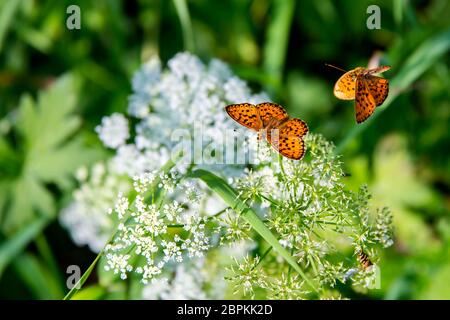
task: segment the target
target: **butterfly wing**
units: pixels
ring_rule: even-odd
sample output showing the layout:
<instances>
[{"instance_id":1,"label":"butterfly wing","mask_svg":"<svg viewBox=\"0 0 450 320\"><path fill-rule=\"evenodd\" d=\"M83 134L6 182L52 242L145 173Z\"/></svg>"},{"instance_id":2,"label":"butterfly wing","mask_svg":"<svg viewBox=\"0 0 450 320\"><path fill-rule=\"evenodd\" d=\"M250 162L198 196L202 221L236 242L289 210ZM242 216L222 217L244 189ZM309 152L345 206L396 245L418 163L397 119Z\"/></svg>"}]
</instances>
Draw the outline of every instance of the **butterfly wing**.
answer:
<instances>
[{"instance_id":1,"label":"butterfly wing","mask_svg":"<svg viewBox=\"0 0 450 320\"><path fill-rule=\"evenodd\" d=\"M375 76L369 76L367 77L366 78L366 82L369 90L375 101L377 107L378 106L379 106L384 102L388 95L389 91L389 83L387 79L381 77Z\"/></svg>"},{"instance_id":2,"label":"butterfly wing","mask_svg":"<svg viewBox=\"0 0 450 320\"><path fill-rule=\"evenodd\" d=\"M308 131L308 127L306 123L303 121L297 118L292 118L294 119L290 119L282 124L279 128L280 134L280 136L292 136L301 137L305 135Z\"/></svg>"},{"instance_id":3,"label":"butterfly wing","mask_svg":"<svg viewBox=\"0 0 450 320\"><path fill-rule=\"evenodd\" d=\"M225 109L229 116L234 120L240 124L246 127L257 131L262 128L262 122L257 107L251 104L247 103L241 104L235 104L226 106Z\"/></svg>"},{"instance_id":4,"label":"butterfly wing","mask_svg":"<svg viewBox=\"0 0 450 320\"><path fill-rule=\"evenodd\" d=\"M269 121L273 118L280 121L284 120L289 117L288 116L288 115L284 108L277 104L272 103L268 102L264 102L266 103L261 103L256 106L258 110L259 114L260 117L262 121L262 125L264 128L268 126Z\"/></svg>"},{"instance_id":5,"label":"butterfly wing","mask_svg":"<svg viewBox=\"0 0 450 320\"><path fill-rule=\"evenodd\" d=\"M292 136L280 135L276 133L268 133L267 138L268 142L272 145L272 147L282 155L290 159L296 160L300 160L304 155L306 150L304 141L300 137L296 136Z\"/></svg>"},{"instance_id":6,"label":"butterfly wing","mask_svg":"<svg viewBox=\"0 0 450 320\"><path fill-rule=\"evenodd\" d=\"M339 78L334 87L334 91L333 92L335 96L339 99L346 100L352 100L355 98L356 82L357 77L361 73L363 68L359 67L355 69L347 72Z\"/></svg>"},{"instance_id":7,"label":"butterfly wing","mask_svg":"<svg viewBox=\"0 0 450 320\"><path fill-rule=\"evenodd\" d=\"M356 118L357 123L361 123L365 121L369 117L373 114L376 106L376 103L374 98L369 90L366 79L361 75L357 80L357 88L355 100L355 104Z\"/></svg>"},{"instance_id":8,"label":"butterfly wing","mask_svg":"<svg viewBox=\"0 0 450 320\"><path fill-rule=\"evenodd\" d=\"M308 132L308 128L305 122L297 118L293 118L283 123L279 128L275 128L267 132L267 139L270 144L281 154L287 158L297 160L301 159L304 155L306 150L304 141L303 141L302 137Z\"/></svg>"}]
</instances>

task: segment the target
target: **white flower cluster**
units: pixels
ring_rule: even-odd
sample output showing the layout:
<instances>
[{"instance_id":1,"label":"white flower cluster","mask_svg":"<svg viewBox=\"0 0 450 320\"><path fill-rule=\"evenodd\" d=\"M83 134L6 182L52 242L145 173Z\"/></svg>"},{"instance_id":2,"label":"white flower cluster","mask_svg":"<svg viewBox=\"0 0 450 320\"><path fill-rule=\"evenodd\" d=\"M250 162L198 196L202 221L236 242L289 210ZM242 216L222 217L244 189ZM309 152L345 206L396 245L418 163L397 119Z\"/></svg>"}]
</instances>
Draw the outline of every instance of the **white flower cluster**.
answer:
<instances>
[{"instance_id":1,"label":"white flower cluster","mask_svg":"<svg viewBox=\"0 0 450 320\"><path fill-rule=\"evenodd\" d=\"M96 130L105 146L116 150L107 166L95 166L90 174L85 170L78 173L81 185L75 193L75 200L61 213L61 220L78 244L87 244L95 251L100 251L112 234L116 232L113 240L105 246L105 268L125 279L132 273L145 284L143 294L148 299L182 299L223 297L221 293L207 291L207 287L218 288L217 269L207 263L230 260L235 255L235 266L228 277L245 296L254 296L255 292L266 291L265 297L282 298L302 298L306 292L302 281L291 274L284 260L273 250L259 256L259 246L250 257L248 253L254 249L253 230L238 214L229 208L203 184L187 180L186 172L201 167L227 178L228 182L238 190L240 198L252 206L310 277L323 286L333 286L337 279L361 277L359 284L370 279L364 272L349 274L350 270L359 268L356 259L352 265L327 260L327 256L340 254L335 248L344 244L365 250L375 244L392 245L391 218L386 210L381 210L374 223L369 217L368 194L362 192L356 195L347 191L342 180L344 176L339 159L334 153L333 146L322 137L310 133L305 138L308 151L303 161L294 161L282 158L265 143L258 142L255 135L237 145L237 149L250 147L257 156L256 165L244 170L244 165L213 165L194 154L194 160L177 162L171 169L160 170L172 159L179 142L173 133L181 129L191 134L189 139L194 138L199 125L202 133L200 145L201 150L213 143L221 143L224 131L236 128L236 123L228 117L224 109L227 104L243 102L257 103L269 100L263 94L253 95L245 83L233 75L227 66L218 60L212 60L207 66L190 53L180 53L168 62L168 69L162 69L159 59L152 59L136 72L132 80L133 93L129 96L128 113L137 124L131 131L126 115L116 114L104 118ZM226 243L232 246L215 248Z\"/></svg>"},{"instance_id":2,"label":"white flower cluster","mask_svg":"<svg viewBox=\"0 0 450 320\"><path fill-rule=\"evenodd\" d=\"M74 241L78 245L88 245L91 250L95 252L100 252L111 235L116 220L106 214L108 210L117 197L118 192L127 193L131 186L127 177L116 173L110 169L111 165L100 162L94 165L89 172L88 168L83 167L78 170L76 175L77 179L81 185L73 194L74 200L66 207L62 211L59 217L61 224L69 230Z\"/></svg>"},{"instance_id":3,"label":"white flower cluster","mask_svg":"<svg viewBox=\"0 0 450 320\"><path fill-rule=\"evenodd\" d=\"M248 141L263 152L258 152L258 164L241 177L233 179L233 185L238 189L240 197L257 208L267 209L266 225L278 235L280 244L289 250L303 268L308 271L309 276L316 279L323 285L333 286L336 280L354 276L354 284L371 283L374 274L364 271L355 257L350 264L347 259L336 260L333 264L327 260L328 255L341 255L336 248L353 248L358 251L376 246L388 247L393 244L391 225L392 217L388 209L378 210L375 220L372 216L369 204L370 195L364 186L358 193L349 192L344 183L345 176L338 156L334 155L334 146L319 135L310 133L304 138L308 147L307 156L301 161L294 161L280 157L265 144ZM241 262L234 278L240 279L252 270L253 283L259 283L259 288L266 288L268 296L277 296L281 292L274 282L263 277L258 279L258 274L264 270L268 273L275 274L281 269L273 270L269 262L265 265L267 258L258 265L262 270L254 271L251 266L254 260ZM227 226L227 233L221 237L226 241L244 239L248 238L248 231L243 220L229 219L224 221ZM301 288L292 289L292 298L302 292ZM252 295L252 287L248 286L246 293ZM285 278L285 273L280 273L278 280ZM350 276L349 270L357 270Z\"/></svg>"},{"instance_id":4,"label":"white flower cluster","mask_svg":"<svg viewBox=\"0 0 450 320\"><path fill-rule=\"evenodd\" d=\"M105 247L106 260L107 264L105 268L119 274L123 280L127 277L127 273L134 271L142 276L142 282L147 283L161 273L167 263L181 263L186 258L203 257L210 246L210 239L205 230L205 219L198 210L202 196L197 194L195 198L188 202L181 203L176 200L168 200L175 191L185 194L191 193L192 183L184 183L179 181L174 174L169 175L165 174L158 176L156 172L146 172L134 178L134 190L137 194L131 205L127 197L123 195L118 198L114 211L117 215L120 221L115 239ZM157 179L161 179L159 185L168 195L164 201L154 201L154 183ZM132 254L146 258L137 262L131 261ZM146 200L152 199L151 204Z\"/></svg>"},{"instance_id":5,"label":"white flower cluster","mask_svg":"<svg viewBox=\"0 0 450 320\"><path fill-rule=\"evenodd\" d=\"M180 144L180 137L173 133L179 130L184 130L193 137L195 129L201 130L201 149L208 145L214 144L217 148L222 146L225 130L237 128L236 123L224 112L224 108L227 104L244 102L258 103L269 100L267 96L261 93L255 95L251 93L246 83L233 75L227 65L218 60L213 60L207 65L203 64L196 56L188 53L179 53L168 62L168 70L162 70L160 61L156 58L151 59L136 72L132 80L133 93L129 96L128 112L130 116L140 119L135 129L134 143L125 144L124 141L128 138L124 123L115 115L104 119L101 126L97 130L105 146L118 149L114 159L117 171L127 173L131 176L150 170L158 169L169 159L175 147ZM208 162L211 155L201 152L192 156L191 162L199 164ZM229 174L233 166L215 166L216 171L225 171ZM183 171L181 165L178 170Z\"/></svg>"},{"instance_id":6,"label":"white flower cluster","mask_svg":"<svg viewBox=\"0 0 450 320\"><path fill-rule=\"evenodd\" d=\"M177 265L174 271L174 275L171 280L164 277L159 278L152 281L144 287L142 294L143 299L154 300L193 300L216 299L224 299L226 291L226 283L220 273L214 274L210 273L205 264L205 259L198 259L194 262ZM206 289L207 283L215 283L212 288ZM212 275L213 279L209 279Z\"/></svg>"},{"instance_id":7,"label":"white flower cluster","mask_svg":"<svg viewBox=\"0 0 450 320\"><path fill-rule=\"evenodd\" d=\"M123 115L118 113L114 113L114 114L108 117L103 117L101 125L96 127L96 131L98 134L100 139L106 147L113 148L117 148L124 145L125 141L129 138L129 134L128 121Z\"/></svg>"},{"instance_id":8,"label":"white flower cluster","mask_svg":"<svg viewBox=\"0 0 450 320\"><path fill-rule=\"evenodd\" d=\"M115 154L102 171L102 178L80 179L81 186L75 191L75 198L61 214L61 222L69 231L77 244L88 244L90 248L96 252L100 251L114 230L115 215L108 215L106 211L116 203L118 191L122 191L121 198L125 203L118 203L118 214L124 210L127 192L110 181L122 177L121 184L125 184L129 190L133 184L131 178L137 175L141 177L143 173L159 169L171 156L171 151L174 144L171 140L171 133L178 128L193 130L195 122L203 124L203 134L212 139L223 130L237 127L235 123L227 116L223 109L226 104L247 101L257 103L268 99L264 94L252 94L245 82L234 76L226 64L218 60L213 60L206 66L197 57L188 53L179 53L168 62L168 67L164 71L158 58L153 58L142 66L134 75L132 81L132 92L128 101L128 114L138 120L136 127L130 130L129 121L125 115L117 113L103 119L101 124L96 129L100 139L106 147L115 149ZM202 214L212 215L224 208L224 204L216 195L201 192L206 187L187 184L183 191L172 195L173 201L195 203L200 201L199 194L202 194ZM237 175L236 166L222 165L208 168L227 176ZM172 178L161 179L160 185L171 192L174 187ZM193 219L185 211L178 219ZM202 239L192 239L189 251ZM138 182L134 180L134 188L140 193ZM122 176L129 176L128 180ZM179 166L178 170L184 169Z\"/></svg>"}]
</instances>

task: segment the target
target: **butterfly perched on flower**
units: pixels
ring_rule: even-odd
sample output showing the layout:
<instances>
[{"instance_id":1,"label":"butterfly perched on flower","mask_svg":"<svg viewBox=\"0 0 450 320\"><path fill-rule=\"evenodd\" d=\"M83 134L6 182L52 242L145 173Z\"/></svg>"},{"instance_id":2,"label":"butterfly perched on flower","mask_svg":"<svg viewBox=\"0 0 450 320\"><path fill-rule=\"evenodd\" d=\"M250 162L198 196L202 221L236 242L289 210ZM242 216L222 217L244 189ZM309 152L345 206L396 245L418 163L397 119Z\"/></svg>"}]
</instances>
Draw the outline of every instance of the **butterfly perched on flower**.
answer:
<instances>
[{"instance_id":1,"label":"butterfly perched on flower","mask_svg":"<svg viewBox=\"0 0 450 320\"><path fill-rule=\"evenodd\" d=\"M266 102L255 105L249 103L235 104L229 105L224 108L231 118L240 124L248 128L260 132L259 139L265 137L268 142L282 155L290 159L299 160L304 156L306 150L304 142L302 138L308 132L308 128L305 122L296 118L290 118L285 109L278 104Z\"/></svg>"},{"instance_id":2,"label":"butterfly perched on flower","mask_svg":"<svg viewBox=\"0 0 450 320\"><path fill-rule=\"evenodd\" d=\"M356 119L357 123L362 123L374 113L375 108L383 103L387 97L389 92L389 83L387 79L375 75L386 71L390 69L390 66L383 66L370 69L362 67L358 67L352 70L347 72L336 67L329 65L327 65L345 72L337 81L334 87L334 94L338 99L347 100L351 100L355 99L355 103Z\"/></svg>"}]
</instances>

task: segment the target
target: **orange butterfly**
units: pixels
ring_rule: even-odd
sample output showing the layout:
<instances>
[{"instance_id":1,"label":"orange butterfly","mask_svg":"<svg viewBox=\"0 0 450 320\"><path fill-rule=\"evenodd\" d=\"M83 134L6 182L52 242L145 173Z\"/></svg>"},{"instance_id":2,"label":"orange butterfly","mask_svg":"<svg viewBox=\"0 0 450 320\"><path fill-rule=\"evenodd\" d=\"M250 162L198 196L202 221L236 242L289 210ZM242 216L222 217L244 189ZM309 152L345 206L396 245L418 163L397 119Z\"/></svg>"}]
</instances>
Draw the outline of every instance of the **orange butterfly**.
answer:
<instances>
[{"instance_id":1,"label":"orange butterfly","mask_svg":"<svg viewBox=\"0 0 450 320\"><path fill-rule=\"evenodd\" d=\"M356 120L358 124L363 122L372 115L376 107L381 105L384 102L388 95L389 89L389 83L387 79L373 75L389 70L391 66L383 66L371 69L360 67L358 67L348 72L339 68L326 64L329 66L345 72L346 73L339 78L334 87L334 94L338 99L347 100L351 100L355 99Z\"/></svg>"},{"instance_id":2,"label":"orange butterfly","mask_svg":"<svg viewBox=\"0 0 450 320\"><path fill-rule=\"evenodd\" d=\"M229 116L241 125L259 132L261 130L268 142L282 155L290 159L299 160L304 156L306 149L302 137L308 132L308 128L305 122L296 118L290 118L284 108L274 103L265 102L255 105L247 103L229 105L224 108ZM261 134L258 139L262 139Z\"/></svg>"}]
</instances>

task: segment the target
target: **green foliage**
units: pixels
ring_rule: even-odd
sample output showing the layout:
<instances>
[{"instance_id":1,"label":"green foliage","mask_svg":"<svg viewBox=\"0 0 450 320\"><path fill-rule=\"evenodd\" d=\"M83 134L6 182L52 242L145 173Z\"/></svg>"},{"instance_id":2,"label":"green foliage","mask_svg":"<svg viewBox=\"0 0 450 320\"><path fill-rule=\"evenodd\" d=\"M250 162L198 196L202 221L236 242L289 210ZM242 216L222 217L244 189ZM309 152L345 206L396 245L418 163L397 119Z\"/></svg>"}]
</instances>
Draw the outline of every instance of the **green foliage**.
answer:
<instances>
[{"instance_id":1,"label":"green foliage","mask_svg":"<svg viewBox=\"0 0 450 320\"><path fill-rule=\"evenodd\" d=\"M1 244L0 249L0 277L8 264L12 260L22 251L26 248L27 244L39 234L45 228L49 221L49 218L45 217L42 217L35 219L13 235L6 241Z\"/></svg>"},{"instance_id":2,"label":"green foliage","mask_svg":"<svg viewBox=\"0 0 450 320\"><path fill-rule=\"evenodd\" d=\"M204 170L197 170L192 173L192 177L200 178L232 208L244 219L248 222L255 231L264 239L265 239L274 250L283 257L308 285L313 291L317 291L315 286L302 270L295 260L286 249L281 246L278 240L256 214L254 211L247 207L247 206L238 196L237 192L230 187L223 179L211 173Z\"/></svg>"},{"instance_id":3,"label":"green foliage","mask_svg":"<svg viewBox=\"0 0 450 320\"><path fill-rule=\"evenodd\" d=\"M61 283L60 283L51 269L47 268L45 264L41 262L38 258L30 253L23 253L14 260L13 267L27 285L37 299L59 299L62 297L64 290Z\"/></svg>"},{"instance_id":4,"label":"green foliage","mask_svg":"<svg viewBox=\"0 0 450 320\"><path fill-rule=\"evenodd\" d=\"M16 0L12 1L5 1L0 4L0 53L2 50L4 39L12 21L14 17L14 15L18 8L20 3L20 0Z\"/></svg>"},{"instance_id":5,"label":"green foliage","mask_svg":"<svg viewBox=\"0 0 450 320\"><path fill-rule=\"evenodd\" d=\"M80 118L74 114L77 105L76 100L77 86L74 77L67 75L62 77L47 90L40 93L36 102L28 95L24 95L21 99L11 135L14 135L14 143L20 147L14 149L3 137L2 148L7 157L2 157L4 171L1 186L2 219L1 228L3 232L10 234L15 231L38 215L49 217L55 217L55 203L51 193L47 186L53 184L62 189L70 186L71 175L79 165L90 161L99 156L98 152L85 148L85 143L82 136L72 137L80 127ZM10 168L7 163L12 156L20 160L20 164L14 168Z\"/></svg>"}]
</instances>

